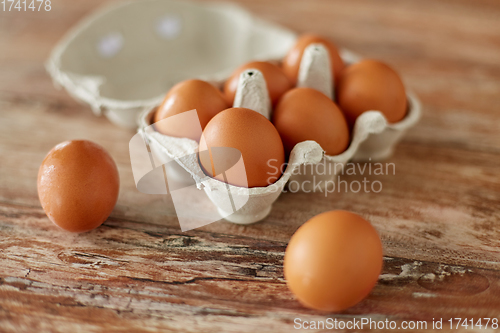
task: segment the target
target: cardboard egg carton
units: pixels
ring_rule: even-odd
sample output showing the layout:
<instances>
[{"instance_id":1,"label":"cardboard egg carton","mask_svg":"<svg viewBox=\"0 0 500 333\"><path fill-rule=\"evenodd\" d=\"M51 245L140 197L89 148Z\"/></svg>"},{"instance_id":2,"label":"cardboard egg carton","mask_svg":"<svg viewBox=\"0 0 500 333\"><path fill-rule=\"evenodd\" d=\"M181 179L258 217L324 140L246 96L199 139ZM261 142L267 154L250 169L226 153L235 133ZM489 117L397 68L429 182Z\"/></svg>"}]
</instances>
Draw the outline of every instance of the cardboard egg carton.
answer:
<instances>
[{"instance_id":1,"label":"cardboard egg carton","mask_svg":"<svg viewBox=\"0 0 500 333\"><path fill-rule=\"evenodd\" d=\"M412 94L408 94L409 107L406 117L398 123L389 124L382 113L376 110L364 112L356 121L348 150L338 155L332 156L326 155L320 145L314 141L305 141L296 145L291 152L287 167L279 180L266 187L247 188L234 186L206 176L201 169L196 156L198 145L194 140L170 137L155 131L151 125L156 107L146 109L140 117L139 130L148 141L155 154L177 161L186 172L179 177L192 177L200 189L204 190L208 197L218 208L219 212L228 221L243 224L254 223L266 217L271 210L272 205L289 181L295 181L303 184L301 188L306 191L311 191L314 183L326 184L333 181L341 166L352 160L378 160L389 157L395 145L407 129L417 122L421 113L419 101ZM328 52L322 44L312 44L305 49L300 66L297 86L314 88L332 98L334 89L331 75ZM255 69L248 69L240 74L240 76L233 107L245 107L260 113L270 120L272 113L271 104L265 80L261 72ZM235 202L247 200L239 210L232 212L228 191ZM344 62L351 63L360 59L350 53L344 53ZM324 162L327 172L319 172L309 166ZM181 157L191 155L187 161Z\"/></svg>"}]
</instances>

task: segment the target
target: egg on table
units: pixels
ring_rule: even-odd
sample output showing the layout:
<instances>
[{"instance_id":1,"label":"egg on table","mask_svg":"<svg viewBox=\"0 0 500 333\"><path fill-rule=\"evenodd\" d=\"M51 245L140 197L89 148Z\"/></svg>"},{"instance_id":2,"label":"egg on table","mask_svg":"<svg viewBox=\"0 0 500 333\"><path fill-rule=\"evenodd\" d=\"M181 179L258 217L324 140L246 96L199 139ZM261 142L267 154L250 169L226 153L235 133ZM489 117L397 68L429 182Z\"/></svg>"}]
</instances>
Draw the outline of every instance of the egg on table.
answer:
<instances>
[{"instance_id":1,"label":"egg on table","mask_svg":"<svg viewBox=\"0 0 500 333\"><path fill-rule=\"evenodd\" d=\"M375 228L367 221L358 215L347 211L338 210L323 213L314 217L301 226L291 238L286 250L284 260L284 274L288 287L302 304L313 309L331 312L338 312L353 306L365 298L370 292L376 283L381 272L383 261L383 254L381 241Z\"/></svg>"},{"instance_id":2,"label":"egg on table","mask_svg":"<svg viewBox=\"0 0 500 333\"><path fill-rule=\"evenodd\" d=\"M57 145L47 154L39 169L37 186L39 198L43 209L51 221L63 229L73 232L83 232L91 230L99 226L108 218L116 203L119 191L119 175L115 162L105 149L91 141L83 140L65 141Z\"/></svg>"}]
</instances>

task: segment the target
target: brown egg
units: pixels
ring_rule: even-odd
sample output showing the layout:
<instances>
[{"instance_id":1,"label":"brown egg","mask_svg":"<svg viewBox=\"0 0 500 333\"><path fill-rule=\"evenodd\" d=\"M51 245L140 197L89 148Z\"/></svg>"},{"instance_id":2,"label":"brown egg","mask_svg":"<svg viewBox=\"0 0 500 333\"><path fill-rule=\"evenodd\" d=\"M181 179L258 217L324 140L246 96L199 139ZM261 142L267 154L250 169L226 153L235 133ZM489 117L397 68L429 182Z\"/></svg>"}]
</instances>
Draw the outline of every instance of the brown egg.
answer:
<instances>
[{"instance_id":1,"label":"brown egg","mask_svg":"<svg viewBox=\"0 0 500 333\"><path fill-rule=\"evenodd\" d=\"M51 221L63 229L73 232L83 232L91 230L101 225L108 217L112 211L117 201L119 189L119 176L117 168L112 158L101 146L86 140L75 140L63 142L54 147L44 159L39 169L37 186L40 201L45 212Z\"/></svg>"},{"instance_id":2,"label":"brown egg","mask_svg":"<svg viewBox=\"0 0 500 333\"><path fill-rule=\"evenodd\" d=\"M391 68L385 64L375 60L364 60L347 67L342 73L337 92L337 99L340 107L346 116L350 126L354 125L355 121L363 112L371 110L377 110L382 112L390 123L394 123L401 120L405 117L407 108L407 103L404 85L397 73Z\"/></svg>"},{"instance_id":3,"label":"brown egg","mask_svg":"<svg viewBox=\"0 0 500 333\"><path fill-rule=\"evenodd\" d=\"M303 34L298 39L295 44L285 57L282 65L284 72L294 85L296 85L297 81L300 64L304 50L311 44L318 43L323 44L329 52L331 68L332 70L332 77L337 85L341 72L344 68L344 64L334 43L320 36L312 34Z\"/></svg>"},{"instance_id":4,"label":"brown egg","mask_svg":"<svg viewBox=\"0 0 500 333\"><path fill-rule=\"evenodd\" d=\"M231 105L233 104L237 89L240 75L244 71L250 69L258 69L264 76L272 104L275 105L281 96L292 87L291 82L283 72L281 68L269 62L254 61L246 64L236 69L231 76L226 82L224 86L224 92L227 102Z\"/></svg>"},{"instance_id":5,"label":"brown egg","mask_svg":"<svg viewBox=\"0 0 500 333\"><path fill-rule=\"evenodd\" d=\"M284 260L284 274L288 287L303 305L313 309L332 312L342 311L356 304L368 295L376 283L382 268L383 260L382 244L376 231L370 223L358 215L347 211L338 210L323 213L312 218L299 228L292 237L286 249Z\"/></svg>"},{"instance_id":6,"label":"brown egg","mask_svg":"<svg viewBox=\"0 0 500 333\"><path fill-rule=\"evenodd\" d=\"M275 182L281 175L282 166L285 161L283 146L279 134L271 122L261 114L252 110L244 108L230 108L219 113L207 124L200 141L200 152L217 147L228 147L238 149L241 153L245 167L247 180L239 178L228 182L234 186L262 187L267 186ZM224 181L223 175L214 175L212 168L214 162L211 153L209 160L200 158L201 165L206 174L219 180Z\"/></svg>"},{"instance_id":7,"label":"brown egg","mask_svg":"<svg viewBox=\"0 0 500 333\"><path fill-rule=\"evenodd\" d=\"M349 130L344 116L335 103L322 93L316 90L309 88L295 88L286 93L277 105L273 114L273 122L281 136L287 155L289 155L294 146L300 142L308 140L315 140L325 151L327 155L337 155L346 150L349 144Z\"/></svg>"},{"instance_id":8,"label":"brown egg","mask_svg":"<svg viewBox=\"0 0 500 333\"><path fill-rule=\"evenodd\" d=\"M202 131L211 118L228 107L224 97L221 91L209 83L201 80L192 79L184 81L177 84L167 93L164 100L156 112L154 119L155 123L168 117L179 114L186 111L196 109L200 122ZM176 137L183 137L198 141L201 135L199 128L196 124L180 126L177 122L170 122L166 121L155 125L156 130L163 134Z\"/></svg>"}]
</instances>

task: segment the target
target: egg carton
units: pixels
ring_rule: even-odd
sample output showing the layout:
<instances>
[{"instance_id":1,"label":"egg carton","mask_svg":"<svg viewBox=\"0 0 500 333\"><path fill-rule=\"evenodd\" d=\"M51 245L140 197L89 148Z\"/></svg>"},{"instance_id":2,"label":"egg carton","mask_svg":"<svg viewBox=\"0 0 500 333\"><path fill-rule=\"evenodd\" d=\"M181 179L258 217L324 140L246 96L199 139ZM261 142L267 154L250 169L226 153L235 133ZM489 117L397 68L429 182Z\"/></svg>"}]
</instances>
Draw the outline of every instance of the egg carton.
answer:
<instances>
[{"instance_id":1,"label":"egg carton","mask_svg":"<svg viewBox=\"0 0 500 333\"><path fill-rule=\"evenodd\" d=\"M279 26L255 17L239 6L227 3L204 3L170 0L145 0L141 1L130 1L112 5L89 16L72 28L54 48L46 64L47 69L57 87L63 87L76 99L90 105L96 115L105 115L113 123L123 127L136 129L138 114L148 105L160 103L166 92L175 84L186 79L199 78L209 81L217 81L227 77L240 64L257 59L281 59L295 42L296 34Z\"/></svg>"},{"instance_id":2,"label":"egg carton","mask_svg":"<svg viewBox=\"0 0 500 333\"><path fill-rule=\"evenodd\" d=\"M314 141L305 141L296 145L291 152L287 166L281 178L274 183L266 187L245 188L231 185L206 176L200 168L196 154L198 150L197 142L184 138L174 138L155 131L152 122L157 107L146 108L139 119L139 131L149 143L151 150L162 164L172 160L176 160L185 172L176 173L180 177L193 177L199 189L203 189L209 198L218 208L220 215L229 221L241 224L250 224L263 219L269 214L273 203L289 182L294 181L300 183L302 191L312 191L317 183L326 184L334 182L337 174L348 161L375 161L387 158L392 154L395 145L407 129L416 124L421 114L420 103L414 94L407 93L408 110L404 119L397 123L390 124L381 112L375 110L365 112L356 120L350 144L346 151L338 155L332 156L326 154L319 144ZM322 44L312 44L305 49L300 66L297 86L314 88L324 93L331 98L334 97L328 52ZM271 117L271 104L264 77L261 72L255 69L250 69L241 73L233 107L245 107L260 113L270 120ZM358 61L360 57L349 51L342 51L342 58L348 65ZM321 172L311 167L323 162L327 170L332 172ZM236 202L246 202L238 210L234 210L229 196ZM219 87L224 83L220 80Z\"/></svg>"}]
</instances>

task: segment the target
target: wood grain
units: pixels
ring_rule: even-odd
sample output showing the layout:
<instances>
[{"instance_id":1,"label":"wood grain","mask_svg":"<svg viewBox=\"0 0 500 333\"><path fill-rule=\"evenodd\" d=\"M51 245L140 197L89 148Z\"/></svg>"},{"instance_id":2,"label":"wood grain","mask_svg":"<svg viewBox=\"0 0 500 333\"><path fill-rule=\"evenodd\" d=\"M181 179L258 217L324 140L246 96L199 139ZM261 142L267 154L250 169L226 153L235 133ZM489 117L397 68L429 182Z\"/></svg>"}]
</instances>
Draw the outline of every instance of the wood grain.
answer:
<instances>
[{"instance_id":1,"label":"wood grain","mask_svg":"<svg viewBox=\"0 0 500 333\"><path fill-rule=\"evenodd\" d=\"M248 227L222 221L182 234L169 197L141 194L134 187L127 146L133 132L112 126L106 119L94 117L89 108L74 101L63 91L54 88L42 65L54 45L74 23L104 3L96 0L53 1L51 13L0 13L0 332L117 332L121 331L238 332L292 332L295 318L320 321L332 316L346 320L363 317L401 321L459 317L500 317L500 172L500 4L496 0L304 1L237 1L255 14L300 32L313 31L326 35L343 47L388 62L402 74L405 84L416 92L425 107L421 122L406 135L389 162L396 164L395 176L342 176L348 181L367 179L384 183L382 193L282 194L265 221ZM308 218L329 209L348 209L370 219L381 235L385 250L384 271L368 299L340 314L326 314L303 308L288 290L283 277L282 260L288 239ZM121 180L120 199L110 218L100 228L88 233L75 235L60 230L50 223L40 206L36 191L36 178L39 165L50 148L63 140L86 138L104 146L117 162Z\"/></svg>"}]
</instances>

